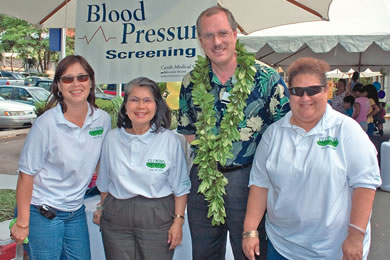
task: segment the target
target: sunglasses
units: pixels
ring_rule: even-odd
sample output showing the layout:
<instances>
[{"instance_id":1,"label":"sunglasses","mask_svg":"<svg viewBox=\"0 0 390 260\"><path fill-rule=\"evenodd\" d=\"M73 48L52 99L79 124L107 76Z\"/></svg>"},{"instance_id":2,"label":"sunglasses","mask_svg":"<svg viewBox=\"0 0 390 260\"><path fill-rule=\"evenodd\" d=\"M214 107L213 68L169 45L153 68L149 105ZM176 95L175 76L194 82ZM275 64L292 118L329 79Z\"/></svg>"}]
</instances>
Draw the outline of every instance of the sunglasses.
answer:
<instances>
[{"instance_id":1,"label":"sunglasses","mask_svg":"<svg viewBox=\"0 0 390 260\"><path fill-rule=\"evenodd\" d=\"M78 81L81 82L85 82L89 80L89 75L85 74L81 74L83 75L71 76L64 76L60 78L63 83L68 84L73 83L73 82L76 77Z\"/></svg>"},{"instance_id":2,"label":"sunglasses","mask_svg":"<svg viewBox=\"0 0 390 260\"><path fill-rule=\"evenodd\" d=\"M322 85L315 85L317 86L299 87L294 87L288 88L290 94L292 95L301 97L305 95L304 94L305 92L308 96L312 96L317 94L323 91L324 86Z\"/></svg>"}]
</instances>

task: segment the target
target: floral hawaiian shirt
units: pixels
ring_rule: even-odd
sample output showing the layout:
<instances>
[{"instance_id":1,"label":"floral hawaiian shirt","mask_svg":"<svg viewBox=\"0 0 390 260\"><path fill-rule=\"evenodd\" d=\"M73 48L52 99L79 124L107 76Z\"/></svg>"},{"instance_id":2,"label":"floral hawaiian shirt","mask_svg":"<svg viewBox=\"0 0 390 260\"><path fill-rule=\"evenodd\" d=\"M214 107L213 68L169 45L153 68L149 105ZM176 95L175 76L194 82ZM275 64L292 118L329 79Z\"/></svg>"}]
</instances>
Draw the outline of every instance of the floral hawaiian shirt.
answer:
<instances>
[{"instance_id":1,"label":"floral hawaiian shirt","mask_svg":"<svg viewBox=\"0 0 390 260\"><path fill-rule=\"evenodd\" d=\"M240 134L240 140L233 143L232 152L235 158L227 160L226 166L235 165L246 165L252 163L257 145L260 141L262 134L269 125L283 117L290 109L287 89L285 84L278 73L272 68L256 64L255 63L256 71L254 87L246 100L246 106L244 110L245 118L237 127ZM193 105L192 92L194 86L191 80L191 72L184 77L181 88L179 100L178 126L177 131L182 134L187 135L192 135L196 134L195 122L197 121L197 115L200 111L200 107ZM226 109L226 106L229 102L229 93L236 81L234 76L223 85L212 71L210 63L209 70L210 83L212 88L210 92L215 96L214 110L216 111L217 122L215 132L217 135L220 124Z\"/></svg>"}]
</instances>

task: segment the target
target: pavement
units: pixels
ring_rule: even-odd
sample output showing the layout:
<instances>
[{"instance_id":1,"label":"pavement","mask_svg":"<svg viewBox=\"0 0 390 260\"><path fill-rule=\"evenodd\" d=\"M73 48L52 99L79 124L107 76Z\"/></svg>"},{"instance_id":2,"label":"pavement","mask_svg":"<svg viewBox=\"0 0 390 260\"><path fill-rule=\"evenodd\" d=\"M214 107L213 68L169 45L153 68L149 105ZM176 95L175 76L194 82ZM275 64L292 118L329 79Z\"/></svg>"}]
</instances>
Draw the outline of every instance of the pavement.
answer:
<instances>
[{"instance_id":1,"label":"pavement","mask_svg":"<svg viewBox=\"0 0 390 260\"><path fill-rule=\"evenodd\" d=\"M385 260L390 259L390 192L379 190L378 188L374 202L371 223L372 232L371 234L372 238L370 252L368 256L368 260ZM381 156L380 152L381 144L386 141L390 141L390 118L389 117L384 125L384 135L380 136L376 134L371 139L377 148L378 152L378 159L380 163ZM15 168L15 171L11 171L10 174L0 174L0 189L16 189L17 175ZM5 139L10 140L15 139L19 136L28 134L29 128L25 129L6 131L0 131L0 142ZM2 229L1 226L7 226L8 222L2 222L0 225L0 230L4 230L8 231L4 234L0 234L0 241L2 237L7 238L9 235L8 228ZM382 174L390 174L390 172L382 172Z\"/></svg>"}]
</instances>

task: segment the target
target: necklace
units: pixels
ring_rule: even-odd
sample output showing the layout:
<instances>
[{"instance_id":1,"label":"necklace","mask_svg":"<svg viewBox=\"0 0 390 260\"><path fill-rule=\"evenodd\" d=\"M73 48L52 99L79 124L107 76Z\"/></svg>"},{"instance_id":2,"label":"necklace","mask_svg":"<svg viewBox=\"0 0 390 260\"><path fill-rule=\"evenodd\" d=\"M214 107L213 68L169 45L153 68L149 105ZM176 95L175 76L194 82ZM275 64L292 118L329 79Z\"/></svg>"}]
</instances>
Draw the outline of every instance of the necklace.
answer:
<instances>
[{"instance_id":1,"label":"necklace","mask_svg":"<svg viewBox=\"0 0 390 260\"><path fill-rule=\"evenodd\" d=\"M237 41L236 45L237 65L232 81L234 85L230 92L229 102L220 125L219 133L216 133L216 114L214 110L214 96L208 92L211 90L209 75L209 62L208 58L199 56L192 74L192 81L194 85L192 92L193 104L199 106L201 111L198 114L198 120L195 124L196 128L196 139L190 144L197 145L196 156L193 163L198 165L198 176L201 181L198 191L203 194L208 202L208 217L212 217L212 225L217 225L224 224L226 215L223 196L226 193L225 188L228 182L222 173L218 171L217 166L218 161L222 165L226 164L227 159L232 159L234 156L231 151L233 141L238 141L240 136L237 126L243 120L245 116L243 111L246 105L246 99L252 90L256 69L254 65L255 61L255 56L245 50L244 45Z\"/></svg>"}]
</instances>

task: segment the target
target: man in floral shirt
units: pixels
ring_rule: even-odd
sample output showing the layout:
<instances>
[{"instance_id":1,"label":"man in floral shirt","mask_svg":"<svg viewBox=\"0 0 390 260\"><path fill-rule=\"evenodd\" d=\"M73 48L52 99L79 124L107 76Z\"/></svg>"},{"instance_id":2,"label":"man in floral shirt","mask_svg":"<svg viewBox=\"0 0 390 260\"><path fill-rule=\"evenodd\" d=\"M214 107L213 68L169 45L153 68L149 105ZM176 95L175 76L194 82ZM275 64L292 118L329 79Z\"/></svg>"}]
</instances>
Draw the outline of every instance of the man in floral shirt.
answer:
<instances>
[{"instance_id":1,"label":"man in floral shirt","mask_svg":"<svg viewBox=\"0 0 390 260\"><path fill-rule=\"evenodd\" d=\"M265 129L271 124L285 115L290 110L287 90L285 84L278 74L274 69L256 64L252 64L256 70L253 85L243 106L244 119L237 125L231 126L237 128L240 137L238 141L233 141L231 152L234 158L228 158L225 165L218 164L218 170L227 178L228 183L225 189L226 193L223 197L226 210L226 223L214 227L208 215L208 203L203 194L198 193L200 182L198 176L198 167L195 163L190 172L192 188L188 198L188 214L192 240L193 259L225 259L226 235L228 230L230 234L230 241L235 259L246 259L242 252L241 243L248 192L249 175L256 148ZM198 39L208 59L208 78L207 82L211 87L209 93L214 96L214 107L216 122L215 127L211 130L217 135L221 130L221 122L228 111L227 107L234 94L232 90L237 82L235 72L241 67L239 54L236 50L237 34L237 25L231 13L222 7L216 6L205 10L199 17L197 21ZM193 103L193 89L199 87L193 82L194 70L184 77L180 94L180 106L178 120L178 132L186 136L187 141L191 142L198 137L196 123L201 112L201 108ZM261 257L265 260L265 236L264 223L259 227L261 251ZM195 156L197 151L195 146Z\"/></svg>"}]
</instances>

